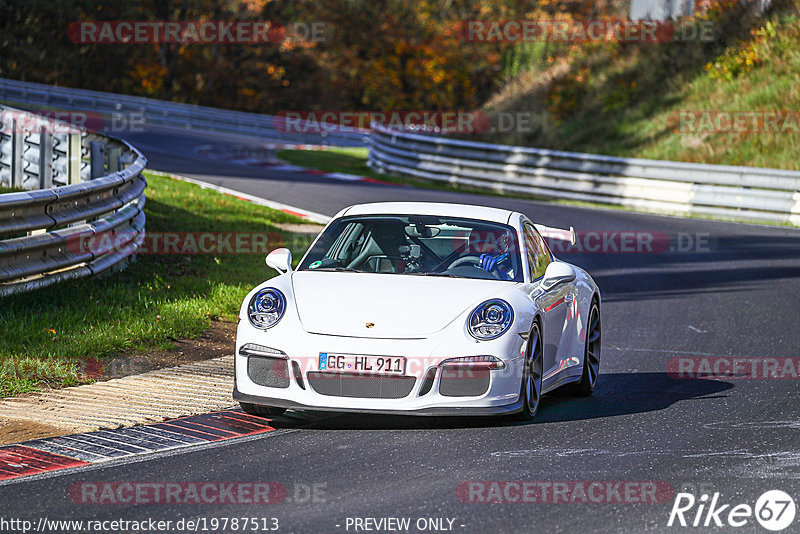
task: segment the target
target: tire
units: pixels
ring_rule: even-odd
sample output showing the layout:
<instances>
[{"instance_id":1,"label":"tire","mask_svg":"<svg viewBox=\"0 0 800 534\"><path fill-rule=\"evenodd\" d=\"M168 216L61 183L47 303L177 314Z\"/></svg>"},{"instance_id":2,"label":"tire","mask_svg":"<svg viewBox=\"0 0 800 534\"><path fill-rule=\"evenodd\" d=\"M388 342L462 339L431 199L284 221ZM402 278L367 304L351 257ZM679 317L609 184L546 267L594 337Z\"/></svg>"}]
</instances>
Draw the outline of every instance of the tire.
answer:
<instances>
[{"instance_id":1,"label":"tire","mask_svg":"<svg viewBox=\"0 0 800 534\"><path fill-rule=\"evenodd\" d=\"M585 345L583 368L583 372L580 381L567 387L567 392L574 396L580 396L584 397L591 396L596 386L599 377L599 373L601 342L601 324L599 308L597 303L593 301L589 314L588 326Z\"/></svg>"},{"instance_id":2,"label":"tire","mask_svg":"<svg viewBox=\"0 0 800 534\"><path fill-rule=\"evenodd\" d=\"M272 417L281 415L287 410L284 408L278 408L265 406L242 402L239 403L243 411L248 414L261 417Z\"/></svg>"},{"instance_id":3,"label":"tire","mask_svg":"<svg viewBox=\"0 0 800 534\"><path fill-rule=\"evenodd\" d=\"M523 402L522 410L515 415L516 420L527 421L532 420L536 414L541 401L543 368L541 331L538 323L535 322L528 338L528 349L521 384L520 396Z\"/></svg>"}]
</instances>

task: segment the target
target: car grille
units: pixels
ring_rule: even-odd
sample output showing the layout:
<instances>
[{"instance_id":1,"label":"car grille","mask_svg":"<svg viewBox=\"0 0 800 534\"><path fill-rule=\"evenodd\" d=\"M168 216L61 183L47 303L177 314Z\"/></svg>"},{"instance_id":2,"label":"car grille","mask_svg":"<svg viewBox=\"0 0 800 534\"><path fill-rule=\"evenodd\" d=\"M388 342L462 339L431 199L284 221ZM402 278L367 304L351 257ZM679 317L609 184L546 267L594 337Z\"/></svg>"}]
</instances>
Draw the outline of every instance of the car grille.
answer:
<instances>
[{"instance_id":1,"label":"car grille","mask_svg":"<svg viewBox=\"0 0 800 534\"><path fill-rule=\"evenodd\" d=\"M343 373L309 372L307 376L309 384L314 391L322 395L346 397L371 398L402 398L408 396L416 381L416 377L406 376L380 376L355 373Z\"/></svg>"},{"instance_id":2,"label":"car grille","mask_svg":"<svg viewBox=\"0 0 800 534\"><path fill-rule=\"evenodd\" d=\"M248 377L256 384L267 387L282 388L289 388L288 360L279 358L249 356L247 360Z\"/></svg>"},{"instance_id":3,"label":"car grille","mask_svg":"<svg viewBox=\"0 0 800 534\"><path fill-rule=\"evenodd\" d=\"M458 366L452 366L444 365L439 387L439 393L444 396L456 397L479 396L484 394L488 391L490 380L490 370L484 367Z\"/></svg>"}]
</instances>

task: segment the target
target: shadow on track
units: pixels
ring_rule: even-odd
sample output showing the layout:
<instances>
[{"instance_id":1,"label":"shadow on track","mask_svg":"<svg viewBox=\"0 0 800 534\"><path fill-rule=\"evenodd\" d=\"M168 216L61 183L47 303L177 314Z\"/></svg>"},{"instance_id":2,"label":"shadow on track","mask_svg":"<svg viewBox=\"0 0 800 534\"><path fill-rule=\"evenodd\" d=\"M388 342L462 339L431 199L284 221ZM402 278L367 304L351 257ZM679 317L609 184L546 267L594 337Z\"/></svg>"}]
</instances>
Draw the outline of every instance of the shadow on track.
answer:
<instances>
[{"instance_id":1,"label":"shadow on track","mask_svg":"<svg viewBox=\"0 0 800 534\"><path fill-rule=\"evenodd\" d=\"M795 285L800 281L800 232L781 229L766 229L743 226L744 235L728 235L716 237L713 249L706 252L689 253L631 254L609 253L559 254L560 259L580 266L588 271L601 289L605 303L647 299L654 300L715 293L757 291L778 282ZM773 235L783 231L786 235Z\"/></svg>"},{"instance_id":2,"label":"shadow on track","mask_svg":"<svg viewBox=\"0 0 800 534\"><path fill-rule=\"evenodd\" d=\"M492 427L555 423L651 412L666 409L678 402L696 400L701 401L733 388L732 383L716 380L674 380L665 373L601 373L599 387L590 398L576 398L561 396L557 391L545 396L535 419L529 422L519 422L508 416L490 417L457 417L400 416L377 414L339 414L324 412L287 412L287 416L273 419L273 426L277 428L302 428L306 430L413 430L436 429L487 428Z\"/></svg>"}]
</instances>

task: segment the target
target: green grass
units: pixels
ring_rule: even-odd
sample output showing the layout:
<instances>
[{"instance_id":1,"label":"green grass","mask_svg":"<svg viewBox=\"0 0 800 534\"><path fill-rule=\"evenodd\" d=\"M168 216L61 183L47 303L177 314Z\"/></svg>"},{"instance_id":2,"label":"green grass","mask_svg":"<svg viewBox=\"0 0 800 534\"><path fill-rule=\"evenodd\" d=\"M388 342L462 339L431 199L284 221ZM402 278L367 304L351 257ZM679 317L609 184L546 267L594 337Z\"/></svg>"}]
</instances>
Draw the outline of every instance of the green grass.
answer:
<instances>
[{"instance_id":1,"label":"green grass","mask_svg":"<svg viewBox=\"0 0 800 534\"><path fill-rule=\"evenodd\" d=\"M708 43L695 41L635 44L588 45L585 50L571 51L571 64L551 83L542 83L550 63L535 64L540 54L522 54L507 73L512 83L489 100L492 112L530 112L544 122L532 130L464 136L473 140L629 157L800 170L800 133L725 133L680 131L680 112L777 111L798 113L800 103L800 10L795 2L775 0L773 11L763 18L736 11L726 12L714 19L716 38ZM332 172L346 172L414 186L498 195L497 191L466 188L450 184L379 174L366 167L367 149L330 149L321 152L285 150L277 155L292 163ZM556 200L562 204L620 209L627 209L613 205ZM696 215L692 217L733 221L738 219ZM543 198L513 194L517 197L547 200ZM750 66L745 60L755 57Z\"/></svg>"},{"instance_id":2,"label":"green grass","mask_svg":"<svg viewBox=\"0 0 800 534\"><path fill-rule=\"evenodd\" d=\"M284 150L277 153L278 157L294 164L305 165L328 172L340 172L365 176L380 178L380 174L376 173L366 166L367 148L328 147L324 150L316 151L294 150Z\"/></svg>"},{"instance_id":3,"label":"green grass","mask_svg":"<svg viewBox=\"0 0 800 534\"><path fill-rule=\"evenodd\" d=\"M779 34L754 47L760 50L761 62L750 71L730 79L714 79L706 69L686 73L683 87L675 87L662 95L641 93L636 100L629 102L625 113L611 121L611 135L599 136L588 144L599 152L648 158L789 169L800 169L796 155L800 147L800 133L720 133L710 132L688 133L679 131L678 114L683 111L696 111L729 112L759 110L796 111L800 102L800 91L797 74L800 70L800 16L773 16ZM730 54L756 40L750 38L730 45L726 49ZM584 118L566 126L574 132L586 125ZM584 136L574 137L585 147L588 139ZM712 64L721 54L709 60Z\"/></svg>"},{"instance_id":4,"label":"green grass","mask_svg":"<svg viewBox=\"0 0 800 534\"><path fill-rule=\"evenodd\" d=\"M798 111L800 104L800 14L796 1L776 0L772 11L764 18L750 16L743 7L715 16L716 38L707 42L696 41L598 46L590 46L569 58L569 69L543 90L539 83L548 65L531 63L526 77L519 76L516 84L490 99L494 111L532 111L543 120L534 131L500 133L481 135L479 140L493 142L632 157L790 169L800 169L796 155L800 147L800 133L751 133L681 132L679 112Z\"/></svg>"},{"instance_id":5,"label":"green grass","mask_svg":"<svg viewBox=\"0 0 800 534\"><path fill-rule=\"evenodd\" d=\"M24 191L24 189L20 188L19 188L0 187L0 194L7 193Z\"/></svg>"},{"instance_id":6,"label":"green grass","mask_svg":"<svg viewBox=\"0 0 800 534\"><path fill-rule=\"evenodd\" d=\"M277 273L264 264L263 254L186 255L142 255L124 270L100 278L72 281L34 292L0 299L0 396L7 396L47 386L56 387L79 384L90 380L81 372L85 361L135 350L171 347L174 340L195 337L208 328L211 317L234 320L243 298L252 287ZM269 233L286 242L296 255L305 250L312 236L291 236L275 227L276 223L301 223L302 219L170 178L146 174L148 179L146 211L148 232L226 232ZM277 241L267 244L270 249L283 245Z\"/></svg>"}]
</instances>

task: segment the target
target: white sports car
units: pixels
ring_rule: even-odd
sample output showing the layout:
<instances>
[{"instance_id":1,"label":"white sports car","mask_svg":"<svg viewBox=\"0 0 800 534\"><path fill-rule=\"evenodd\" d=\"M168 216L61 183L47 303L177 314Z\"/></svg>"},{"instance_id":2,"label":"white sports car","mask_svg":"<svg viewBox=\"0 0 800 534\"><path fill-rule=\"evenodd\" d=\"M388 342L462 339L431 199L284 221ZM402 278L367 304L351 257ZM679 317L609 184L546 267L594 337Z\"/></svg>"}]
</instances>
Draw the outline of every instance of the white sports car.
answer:
<instances>
[{"instance_id":1,"label":"white sports car","mask_svg":"<svg viewBox=\"0 0 800 534\"><path fill-rule=\"evenodd\" d=\"M535 416L542 394L564 386L577 395L591 395L598 378L601 338L600 293L595 283L584 270L554 258L541 234L574 240L574 231L553 229L534 224L523 214L495 208L450 204L397 202L357 205L342 210L322 231L294 271L289 250L279 248L268 255L265 262L283 274L261 284L248 294L241 308L236 342L234 395L246 412L264 416L279 415L287 409L425 415L471 415L516 414L525 419Z\"/></svg>"}]
</instances>

